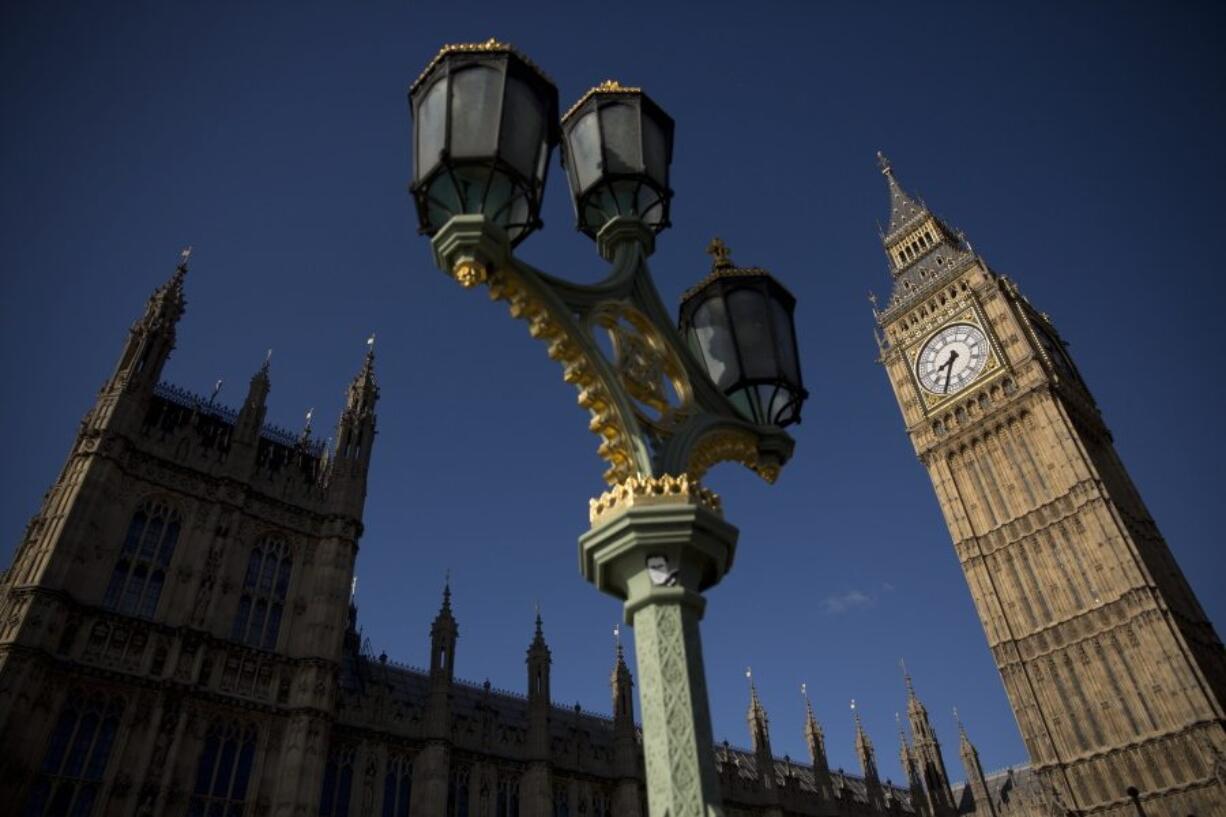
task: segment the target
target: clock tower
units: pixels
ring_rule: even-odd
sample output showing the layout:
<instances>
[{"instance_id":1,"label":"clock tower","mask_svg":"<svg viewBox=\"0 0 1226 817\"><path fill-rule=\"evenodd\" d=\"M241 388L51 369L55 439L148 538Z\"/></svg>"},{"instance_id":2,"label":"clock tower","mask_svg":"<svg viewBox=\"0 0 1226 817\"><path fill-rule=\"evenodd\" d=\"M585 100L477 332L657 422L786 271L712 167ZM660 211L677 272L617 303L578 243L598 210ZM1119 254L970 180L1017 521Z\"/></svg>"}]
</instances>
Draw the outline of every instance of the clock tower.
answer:
<instances>
[{"instance_id":1,"label":"clock tower","mask_svg":"<svg viewBox=\"0 0 1226 817\"><path fill-rule=\"evenodd\" d=\"M878 154L890 195L890 221L882 239L894 285L884 309L874 308L881 356L911 440L931 480L1034 769L1042 776L1046 813L1135 815L1138 800L1148 815L1226 815L1226 653L1121 462L1099 409L1048 316L1034 309L1011 280L994 272L965 239L900 186L887 160Z\"/></svg>"}]
</instances>

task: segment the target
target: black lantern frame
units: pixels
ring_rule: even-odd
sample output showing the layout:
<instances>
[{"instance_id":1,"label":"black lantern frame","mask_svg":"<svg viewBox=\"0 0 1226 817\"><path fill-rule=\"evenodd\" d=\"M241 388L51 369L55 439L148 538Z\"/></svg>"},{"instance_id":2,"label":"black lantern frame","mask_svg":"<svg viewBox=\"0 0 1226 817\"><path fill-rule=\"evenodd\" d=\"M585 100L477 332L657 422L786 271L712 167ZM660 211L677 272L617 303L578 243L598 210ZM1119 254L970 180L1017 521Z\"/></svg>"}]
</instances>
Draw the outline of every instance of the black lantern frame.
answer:
<instances>
[{"instance_id":1,"label":"black lantern frame","mask_svg":"<svg viewBox=\"0 0 1226 817\"><path fill-rule=\"evenodd\" d=\"M673 119L638 88L628 88L610 80L588 91L562 118L561 160L567 175L579 230L594 238L607 222L618 216L633 216L657 233L670 226L670 202L673 192L669 186L669 168L672 159L674 128Z\"/></svg>"},{"instance_id":2,"label":"black lantern frame","mask_svg":"<svg viewBox=\"0 0 1226 817\"><path fill-rule=\"evenodd\" d=\"M754 423L784 427L800 422L800 410L808 394L802 383L794 321L795 297L763 268L736 268L725 257L719 257L710 276L682 296L678 327L695 358L702 364L709 377L741 414Z\"/></svg>"},{"instance_id":3,"label":"black lantern frame","mask_svg":"<svg viewBox=\"0 0 1226 817\"><path fill-rule=\"evenodd\" d=\"M410 186L419 218L419 232L433 236L453 215L482 214L506 231L512 247L543 225L540 216L550 153L559 142L557 89L542 71L508 45L492 40L483 43L445 46L411 87L409 96L413 122L413 180Z\"/></svg>"}]
</instances>

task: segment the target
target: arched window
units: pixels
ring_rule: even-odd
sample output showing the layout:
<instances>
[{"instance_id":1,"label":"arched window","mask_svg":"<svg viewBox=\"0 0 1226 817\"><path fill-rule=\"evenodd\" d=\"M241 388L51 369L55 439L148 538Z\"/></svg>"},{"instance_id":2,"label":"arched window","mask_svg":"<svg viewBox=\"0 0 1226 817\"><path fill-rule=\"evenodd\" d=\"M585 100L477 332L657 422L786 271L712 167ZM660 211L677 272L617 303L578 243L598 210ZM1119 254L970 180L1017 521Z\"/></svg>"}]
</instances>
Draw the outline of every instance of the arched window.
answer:
<instances>
[{"instance_id":1,"label":"arched window","mask_svg":"<svg viewBox=\"0 0 1226 817\"><path fill-rule=\"evenodd\" d=\"M318 814L322 817L348 817L352 790L354 751L352 747L334 747L329 754L326 764Z\"/></svg>"},{"instance_id":2,"label":"arched window","mask_svg":"<svg viewBox=\"0 0 1226 817\"><path fill-rule=\"evenodd\" d=\"M409 806L411 794L412 772L412 760L404 755L389 756L385 778L382 812L382 817L409 817Z\"/></svg>"},{"instance_id":3,"label":"arched window","mask_svg":"<svg viewBox=\"0 0 1226 817\"><path fill-rule=\"evenodd\" d=\"M145 618L153 618L181 527L180 514L162 501L148 500L136 511L132 518L103 600L103 606L108 609Z\"/></svg>"},{"instance_id":4,"label":"arched window","mask_svg":"<svg viewBox=\"0 0 1226 817\"><path fill-rule=\"evenodd\" d=\"M467 766L459 765L451 768L448 780L448 793L447 798L446 817L466 817L469 813L469 784L470 772Z\"/></svg>"},{"instance_id":5,"label":"arched window","mask_svg":"<svg viewBox=\"0 0 1226 817\"><path fill-rule=\"evenodd\" d=\"M41 766L32 786L23 817L49 817L53 815L86 815L91 812L102 781L124 706L123 700L98 694L88 696L78 688L69 694L53 732Z\"/></svg>"},{"instance_id":6,"label":"arched window","mask_svg":"<svg viewBox=\"0 0 1226 817\"><path fill-rule=\"evenodd\" d=\"M555 784L553 802L553 817L571 817L571 813L569 791L569 786L565 781L561 781Z\"/></svg>"},{"instance_id":7,"label":"arched window","mask_svg":"<svg viewBox=\"0 0 1226 817\"><path fill-rule=\"evenodd\" d=\"M286 539L277 535L269 535L260 540L251 552L231 638L248 645L267 650L275 650L292 568L292 554Z\"/></svg>"},{"instance_id":8,"label":"arched window","mask_svg":"<svg viewBox=\"0 0 1226 817\"><path fill-rule=\"evenodd\" d=\"M500 771L498 778L495 817L520 817L519 798L519 778L511 772Z\"/></svg>"},{"instance_id":9,"label":"arched window","mask_svg":"<svg viewBox=\"0 0 1226 817\"><path fill-rule=\"evenodd\" d=\"M238 814L242 813L254 757L257 731L254 725L218 719L209 728L197 767L196 780L188 810L188 817L202 817L206 815Z\"/></svg>"}]
</instances>

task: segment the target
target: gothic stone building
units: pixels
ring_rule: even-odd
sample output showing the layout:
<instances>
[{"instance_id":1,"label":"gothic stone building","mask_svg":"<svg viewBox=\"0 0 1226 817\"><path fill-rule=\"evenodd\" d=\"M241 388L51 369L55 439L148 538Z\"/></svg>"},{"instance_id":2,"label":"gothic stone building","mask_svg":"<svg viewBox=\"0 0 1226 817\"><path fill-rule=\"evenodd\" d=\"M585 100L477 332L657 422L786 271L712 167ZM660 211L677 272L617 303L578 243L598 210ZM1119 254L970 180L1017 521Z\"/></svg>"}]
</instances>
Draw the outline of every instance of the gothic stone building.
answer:
<instances>
[{"instance_id":1,"label":"gothic stone building","mask_svg":"<svg viewBox=\"0 0 1226 817\"><path fill-rule=\"evenodd\" d=\"M966 240L900 187L887 161L880 157L892 201L889 226L882 238L895 284L888 306L877 314L881 356L916 451L929 474L1040 785L1060 809L1074 814L1226 815L1226 653L1115 451L1102 415L1049 318L1032 307L1013 282L993 271Z\"/></svg>"},{"instance_id":2,"label":"gothic stone building","mask_svg":"<svg viewBox=\"0 0 1226 817\"><path fill-rule=\"evenodd\" d=\"M407 668L362 650L350 594L375 429L376 385L371 352L350 386L332 447L264 424L270 381L267 361L254 376L237 412L160 382L184 308L185 260L152 297L126 339L118 364L83 420L66 464L27 528L0 590L0 814L97 817L301 815L327 817L633 817L645 814L641 734L632 719L632 679L619 648L612 673L612 718L553 706L550 697L550 654L539 623L527 653L526 696L464 682L454 675L458 630L448 589L432 627L429 669ZM861 777L828 768L823 733L810 707L802 726L811 752L807 764L772 756L765 710L754 690L749 711L751 749L714 746L728 815L941 816L953 814L954 798L927 714L912 693L909 714L915 746L903 738L904 787L880 779L872 743L856 722ZM990 791L979 769L967 803Z\"/></svg>"},{"instance_id":3,"label":"gothic stone building","mask_svg":"<svg viewBox=\"0 0 1226 817\"><path fill-rule=\"evenodd\" d=\"M184 308L184 261L133 325L116 368L82 422L65 466L25 531L10 568L0 579L0 813L35 816L324 817L639 817L645 814L641 736L632 719L632 678L619 650L613 663L611 718L553 706L549 695L550 654L539 623L528 650L526 696L468 683L453 674L459 633L448 589L432 628L429 669L404 667L362 650L350 593L375 428L376 387L371 353L350 385L332 447L265 425L268 364L255 373L241 409L233 411L160 382ZM882 355L917 451L929 469L1033 765L986 774L961 725L958 744L967 783L951 785L935 729L907 677L907 735L900 726L900 787L881 777L872 741L855 719L860 776L829 769L822 731L810 706L802 725L811 756L803 763L772 755L766 710L750 688L750 748L714 747L727 816L1064 817L1078 814L1222 817L1225 813L1224 662L1220 644L1116 457L1101 417L1051 324L887 173L893 204L885 245L897 283L888 308L879 313Z\"/></svg>"}]
</instances>

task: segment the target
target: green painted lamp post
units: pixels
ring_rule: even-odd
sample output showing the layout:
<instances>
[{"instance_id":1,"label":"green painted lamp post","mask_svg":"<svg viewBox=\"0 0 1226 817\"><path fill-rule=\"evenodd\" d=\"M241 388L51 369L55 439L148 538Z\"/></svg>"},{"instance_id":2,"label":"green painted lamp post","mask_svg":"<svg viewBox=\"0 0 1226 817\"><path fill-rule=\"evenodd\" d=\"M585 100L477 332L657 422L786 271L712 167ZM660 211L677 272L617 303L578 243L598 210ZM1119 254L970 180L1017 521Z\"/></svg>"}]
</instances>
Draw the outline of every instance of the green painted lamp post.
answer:
<instances>
[{"instance_id":1,"label":"green painted lamp post","mask_svg":"<svg viewBox=\"0 0 1226 817\"><path fill-rule=\"evenodd\" d=\"M673 141L673 120L640 90L609 81L591 90L558 120L558 92L541 70L504 43L446 45L412 86L414 176L410 189L438 266L465 287L483 285L542 341L587 410L610 489L590 503L591 529L578 540L583 577L624 602L625 621L635 627L650 813L659 817L705 817L721 813L698 625L705 605L702 592L718 583L732 565L738 530L724 521L719 498L699 481L714 463L738 460L772 483L794 448L783 427L797 421L806 394L801 381L792 316L795 299L763 269L735 267L718 238L708 249L715 259L710 276L683 296L679 325L675 327L653 284L646 262L659 232L669 225L669 170ZM549 155L559 142L580 230L592 237L610 268L601 283L584 286L553 277L513 257L511 249L537 229ZM597 340L604 333L610 353Z\"/></svg>"}]
</instances>

